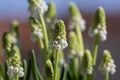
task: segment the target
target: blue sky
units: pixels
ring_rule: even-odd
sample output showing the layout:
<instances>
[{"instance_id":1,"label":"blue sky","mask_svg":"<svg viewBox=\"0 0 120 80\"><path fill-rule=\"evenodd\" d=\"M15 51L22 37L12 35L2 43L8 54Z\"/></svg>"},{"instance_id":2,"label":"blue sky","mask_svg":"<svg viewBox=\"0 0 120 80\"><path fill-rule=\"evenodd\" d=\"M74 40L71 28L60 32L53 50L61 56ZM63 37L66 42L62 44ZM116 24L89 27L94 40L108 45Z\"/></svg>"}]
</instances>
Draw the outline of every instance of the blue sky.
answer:
<instances>
[{"instance_id":1,"label":"blue sky","mask_svg":"<svg viewBox=\"0 0 120 80\"><path fill-rule=\"evenodd\" d=\"M120 9L119 11L120 5L120 0L46 0L48 4L49 1L54 1L56 5L57 9L58 16L59 15L67 13L68 5L70 1L74 2L79 6L81 11L84 12L88 13L92 13L100 6L104 7L105 10L107 14L116 15L120 14ZM18 17L23 17L23 18L28 16L28 12L27 7L28 9L28 4L27 0L0 0L0 17L5 17L9 18L10 17L15 17L20 16Z\"/></svg>"}]
</instances>

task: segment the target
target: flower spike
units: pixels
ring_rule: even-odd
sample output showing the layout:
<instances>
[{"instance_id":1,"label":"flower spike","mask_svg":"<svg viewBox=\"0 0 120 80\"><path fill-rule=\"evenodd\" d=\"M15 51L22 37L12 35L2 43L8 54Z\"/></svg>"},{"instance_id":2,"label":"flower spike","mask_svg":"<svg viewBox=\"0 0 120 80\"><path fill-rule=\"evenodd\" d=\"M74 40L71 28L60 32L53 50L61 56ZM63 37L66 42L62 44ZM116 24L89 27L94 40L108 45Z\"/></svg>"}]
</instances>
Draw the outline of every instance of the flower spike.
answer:
<instances>
[{"instance_id":1,"label":"flower spike","mask_svg":"<svg viewBox=\"0 0 120 80\"><path fill-rule=\"evenodd\" d=\"M89 50L85 50L83 57L82 64L82 71L83 73L92 74L93 72L93 67L92 60L92 56Z\"/></svg>"},{"instance_id":2,"label":"flower spike","mask_svg":"<svg viewBox=\"0 0 120 80\"><path fill-rule=\"evenodd\" d=\"M28 0L28 1L30 5L29 4L29 9L28 10L33 14L39 11L42 15L43 14L48 10L48 6L46 4L44 0Z\"/></svg>"},{"instance_id":3,"label":"flower spike","mask_svg":"<svg viewBox=\"0 0 120 80\"><path fill-rule=\"evenodd\" d=\"M40 23L39 22L39 21L32 16L30 16L29 21L31 28L32 36L31 37L32 41L36 41L37 39L38 38L43 39L43 35Z\"/></svg>"},{"instance_id":4,"label":"flower spike","mask_svg":"<svg viewBox=\"0 0 120 80\"><path fill-rule=\"evenodd\" d=\"M55 4L52 2L51 1L48 5L48 9L45 13L45 16L49 18L54 19L56 17L56 13Z\"/></svg>"},{"instance_id":5,"label":"flower spike","mask_svg":"<svg viewBox=\"0 0 120 80\"><path fill-rule=\"evenodd\" d=\"M89 36L92 37L98 34L100 38L101 41L105 41L107 39L107 35L106 24L105 12L103 8L101 7L99 7L96 12L94 18L93 23L91 28L90 26L89 32Z\"/></svg>"},{"instance_id":6,"label":"flower spike","mask_svg":"<svg viewBox=\"0 0 120 80\"><path fill-rule=\"evenodd\" d=\"M68 50L70 54L70 57L75 56L82 56L83 54L79 49L79 45L77 39L77 34L76 36L75 32L71 31L69 34L68 38L68 42L69 46L68 44Z\"/></svg>"},{"instance_id":7,"label":"flower spike","mask_svg":"<svg viewBox=\"0 0 120 80\"><path fill-rule=\"evenodd\" d=\"M45 20L48 25L50 28L50 29L54 29L55 27L55 23L57 22L56 15L56 11L55 4L52 2L51 1L48 5L48 11L45 12Z\"/></svg>"},{"instance_id":8,"label":"flower spike","mask_svg":"<svg viewBox=\"0 0 120 80\"><path fill-rule=\"evenodd\" d=\"M58 20L55 26L55 28L53 36L53 41L51 45L51 47L53 47L57 49L63 49L67 47L68 45L67 41L66 40L66 30L64 22L62 20Z\"/></svg>"},{"instance_id":9,"label":"flower spike","mask_svg":"<svg viewBox=\"0 0 120 80\"><path fill-rule=\"evenodd\" d=\"M107 72L111 72L109 73L114 74L116 72L116 68L115 70L116 66L113 59L112 58L111 54L108 50L104 50L103 55L100 66L99 65L99 70L104 74Z\"/></svg>"},{"instance_id":10,"label":"flower spike","mask_svg":"<svg viewBox=\"0 0 120 80\"><path fill-rule=\"evenodd\" d=\"M85 21L82 16L79 10L75 4L71 2L69 5L69 12L71 20L70 21L69 27L70 29L74 29L76 23L77 24L78 24L83 32L86 28L85 25Z\"/></svg>"},{"instance_id":11,"label":"flower spike","mask_svg":"<svg viewBox=\"0 0 120 80\"><path fill-rule=\"evenodd\" d=\"M45 65L44 74L44 79L47 80L53 80L54 78L54 73L53 66L50 60L47 60Z\"/></svg>"},{"instance_id":12,"label":"flower spike","mask_svg":"<svg viewBox=\"0 0 120 80\"><path fill-rule=\"evenodd\" d=\"M21 57L20 57L20 51L19 51L19 48L16 45L13 46L13 50L15 53L14 55L8 58L9 61L9 67L7 72L8 76L10 76L12 79L15 79L18 78L18 75L19 77L23 77L24 76L24 69L21 67ZM16 77L17 76L17 77Z\"/></svg>"}]
</instances>

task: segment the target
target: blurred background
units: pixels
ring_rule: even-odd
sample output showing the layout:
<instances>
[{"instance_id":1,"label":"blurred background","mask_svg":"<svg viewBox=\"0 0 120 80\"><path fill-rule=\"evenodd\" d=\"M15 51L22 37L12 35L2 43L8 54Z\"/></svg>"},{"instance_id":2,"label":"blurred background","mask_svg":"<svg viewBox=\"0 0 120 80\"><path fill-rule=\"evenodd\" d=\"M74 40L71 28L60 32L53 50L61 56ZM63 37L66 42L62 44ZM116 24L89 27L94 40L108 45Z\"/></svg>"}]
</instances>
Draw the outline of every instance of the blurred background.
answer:
<instances>
[{"instance_id":1,"label":"blurred background","mask_svg":"<svg viewBox=\"0 0 120 80\"><path fill-rule=\"evenodd\" d=\"M80 10L83 16L86 21L87 30L84 33L83 31L83 36L86 50L88 47L91 51L93 44L93 39L89 38L88 33L88 29L91 24L93 20L93 16L96 9L100 6L101 6L105 9L106 13L106 17L108 34L108 38L106 42L100 43L99 49L99 53L98 58L97 65L100 64L100 60L102 56L102 53L104 49L108 49L111 51L113 59L115 60L115 64L117 65L117 71L114 75L110 75L110 80L120 80L119 76L120 76L120 39L120 4L120 0L83 0L46 0L47 2L47 3L51 1L55 2L57 10L57 18L59 19L63 19L67 26L68 20L68 5L70 1L76 3ZM30 33L28 21L29 14L28 9L28 4L27 0L0 0L0 56L0 60L4 61L4 57L1 52L2 52L2 36L3 32L8 31L10 24L13 20L18 20L20 25L19 26L20 46L21 52L23 59L27 59L28 53L31 49L35 49L36 55L39 55L38 58L37 58L39 62L41 59L39 57L40 56L37 43L35 43L31 42L30 37ZM95 80L103 80L103 76L98 72L96 72L95 77L96 75ZM96 69L97 71L97 68Z\"/></svg>"}]
</instances>

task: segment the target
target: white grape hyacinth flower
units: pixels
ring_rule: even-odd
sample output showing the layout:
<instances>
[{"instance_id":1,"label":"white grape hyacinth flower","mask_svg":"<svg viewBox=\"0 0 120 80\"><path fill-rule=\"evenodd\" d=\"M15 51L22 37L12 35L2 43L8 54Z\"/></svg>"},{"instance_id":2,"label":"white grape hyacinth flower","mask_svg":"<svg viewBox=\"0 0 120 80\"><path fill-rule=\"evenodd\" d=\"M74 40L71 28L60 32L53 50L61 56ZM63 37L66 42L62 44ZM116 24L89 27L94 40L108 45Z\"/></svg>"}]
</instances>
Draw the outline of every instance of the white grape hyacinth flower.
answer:
<instances>
[{"instance_id":1,"label":"white grape hyacinth flower","mask_svg":"<svg viewBox=\"0 0 120 80\"><path fill-rule=\"evenodd\" d=\"M20 67L9 66L7 73L9 77L10 76L12 78L14 78L17 73L19 77L23 77L24 75L23 69L24 68Z\"/></svg>"},{"instance_id":2,"label":"white grape hyacinth flower","mask_svg":"<svg viewBox=\"0 0 120 80\"><path fill-rule=\"evenodd\" d=\"M39 28L35 29L34 30L32 33L31 39L34 43L37 39L38 38L43 39L43 34L41 30L42 29L37 29Z\"/></svg>"},{"instance_id":3,"label":"white grape hyacinth flower","mask_svg":"<svg viewBox=\"0 0 120 80\"><path fill-rule=\"evenodd\" d=\"M87 74L92 74L93 72L93 70L91 69L87 69Z\"/></svg>"},{"instance_id":4,"label":"white grape hyacinth flower","mask_svg":"<svg viewBox=\"0 0 120 80\"><path fill-rule=\"evenodd\" d=\"M81 57L82 57L84 52L81 50L78 51L78 56Z\"/></svg>"},{"instance_id":5,"label":"white grape hyacinth flower","mask_svg":"<svg viewBox=\"0 0 120 80\"><path fill-rule=\"evenodd\" d=\"M88 33L90 37L92 37L96 35L97 33L99 36L101 41L106 41L107 39L107 30L104 28L101 29L97 28L93 30L92 29L90 26L89 31Z\"/></svg>"},{"instance_id":6,"label":"white grape hyacinth flower","mask_svg":"<svg viewBox=\"0 0 120 80\"><path fill-rule=\"evenodd\" d=\"M80 27L81 31L84 31L86 28L85 24L86 24L85 20L78 17L73 17L69 24L69 28L72 29L74 29L76 22Z\"/></svg>"},{"instance_id":7,"label":"white grape hyacinth flower","mask_svg":"<svg viewBox=\"0 0 120 80\"><path fill-rule=\"evenodd\" d=\"M57 41L56 40L51 43L50 42L50 47L53 47L57 49L57 50L64 49L68 46L68 44L66 40L62 39L61 39Z\"/></svg>"},{"instance_id":8,"label":"white grape hyacinth flower","mask_svg":"<svg viewBox=\"0 0 120 80\"><path fill-rule=\"evenodd\" d=\"M11 41L15 44L17 43L17 38L15 36L11 35L10 37Z\"/></svg>"},{"instance_id":9,"label":"white grape hyacinth flower","mask_svg":"<svg viewBox=\"0 0 120 80\"><path fill-rule=\"evenodd\" d=\"M100 65L99 68L99 70L102 71L100 72L104 74L106 72L111 72L109 73L114 74L116 71L116 65L115 65L113 60L111 60L106 64Z\"/></svg>"},{"instance_id":10,"label":"white grape hyacinth flower","mask_svg":"<svg viewBox=\"0 0 120 80\"><path fill-rule=\"evenodd\" d=\"M48 9L48 7L44 0L40 0L36 1L33 5L32 3L29 7L29 11L34 14L34 13L38 11L42 14L44 14Z\"/></svg>"}]
</instances>

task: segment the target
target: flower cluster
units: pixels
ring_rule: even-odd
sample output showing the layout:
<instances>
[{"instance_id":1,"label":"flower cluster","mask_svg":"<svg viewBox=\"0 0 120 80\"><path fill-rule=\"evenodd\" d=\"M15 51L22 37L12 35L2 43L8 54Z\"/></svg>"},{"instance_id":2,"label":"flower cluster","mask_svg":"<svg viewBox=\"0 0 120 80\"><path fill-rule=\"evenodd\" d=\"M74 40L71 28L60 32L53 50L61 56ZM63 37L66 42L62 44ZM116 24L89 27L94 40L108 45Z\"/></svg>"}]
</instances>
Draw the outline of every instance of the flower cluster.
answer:
<instances>
[{"instance_id":1,"label":"flower cluster","mask_svg":"<svg viewBox=\"0 0 120 80\"><path fill-rule=\"evenodd\" d=\"M55 48L59 50L59 49L63 49L67 47L68 45L67 41L63 39L59 39L61 40L57 40L53 41L51 45L50 46Z\"/></svg>"},{"instance_id":2,"label":"flower cluster","mask_svg":"<svg viewBox=\"0 0 120 80\"><path fill-rule=\"evenodd\" d=\"M48 10L46 11L44 17L45 15L45 20L48 25L50 28L50 29L54 29L55 27L54 28L56 21L57 23L56 15L56 11L55 4L52 2L51 1L48 5Z\"/></svg>"},{"instance_id":3,"label":"flower cluster","mask_svg":"<svg viewBox=\"0 0 120 80\"><path fill-rule=\"evenodd\" d=\"M10 38L13 44L16 44L18 42L17 38L13 35L10 35Z\"/></svg>"},{"instance_id":4,"label":"flower cluster","mask_svg":"<svg viewBox=\"0 0 120 80\"><path fill-rule=\"evenodd\" d=\"M48 59L45 64L44 73L44 79L47 80L54 80L54 73L53 66L51 60Z\"/></svg>"},{"instance_id":5,"label":"flower cluster","mask_svg":"<svg viewBox=\"0 0 120 80\"><path fill-rule=\"evenodd\" d=\"M96 12L94 18L92 26L89 28L89 32L88 32L90 37L92 37L98 35L101 41L106 41L107 39L107 34L106 25L106 21L104 20L106 20L105 16L105 12L103 8L101 7L99 7Z\"/></svg>"},{"instance_id":6,"label":"flower cluster","mask_svg":"<svg viewBox=\"0 0 120 80\"><path fill-rule=\"evenodd\" d=\"M93 31L92 28L90 28L89 31L89 36L92 37L98 34L100 38L101 41L106 41L107 39L107 32L106 28L95 28Z\"/></svg>"},{"instance_id":7,"label":"flower cluster","mask_svg":"<svg viewBox=\"0 0 120 80\"><path fill-rule=\"evenodd\" d=\"M14 52L15 53L10 56L8 56L8 65L11 65L9 66L8 66L7 70L9 70L7 72L8 76L9 76L14 79L15 78L16 80L16 76L23 77L24 75L23 68L21 66L21 60L20 53L19 49L17 45L14 45L12 48L12 49Z\"/></svg>"},{"instance_id":8,"label":"flower cluster","mask_svg":"<svg viewBox=\"0 0 120 80\"><path fill-rule=\"evenodd\" d=\"M48 6L46 4L44 0L28 0L30 4L29 9L30 12L33 13L37 12L38 11L42 14L43 14L48 10Z\"/></svg>"},{"instance_id":9,"label":"flower cluster","mask_svg":"<svg viewBox=\"0 0 120 80\"><path fill-rule=\"evenodd\" d=\"M43 39L43 35L42 30L37 27L34 27L31 38L34 43L38 38Z\"/></svg>"},{"instance_id":10,"label":"flower cluster","mask_svg":"<svg viewBox=\"0 0 120 80\"><path fill-rule=\"evenodd\" d=\"M116 71L115 67L116 69L116 65L114 64L114 60L112 59L109 51L105 50L103 56L101 63L99 67L99 69L103 74L107 72L111 72L109 73L114 74Z\"/></svg>"},{"instance_id":11,"label":"flower cluster","mask_svg":"<svg viewBox=\"0 0 120 80\"><path fill-rule=\"evenodd\" d=\"M89 50L85 50L83 57L82 64L82 71L81 69L82 73L92 74L93 72L93 67L92 60L92 56Z\"/></svg>"},{"instance_id":12,"label":"flower cluster","mask_svg":"<svg viewBox=\"0 0 120 80\"><path fill-rule=\"evenodd\" d=\"M3 55L5 52L5 54L10 56L13 52L12 48L13 46L13 42L15 42L11 40L15 38L13 38L10 36L12 35L7 32L6 31L3 35L3 39L2 37L3 41L2 39L3 43ZM16 37L15 40L16 42Z\"/></svg>"},{"instance_id":13,"label":"flower cluster","mask_svg":"<svg viewBox=\"0 0 120 80\"><path fill-rule=\"evenodd\" d=\"M59 49L63 49L67 47L68 45L67 41L66 40L66 34L64 22L62 20L58 20L55 26L54 34L53 36L53 40L52 42L51 40L50 47L53 47L59 50Z\"/></svg>"},{"instance_id":14,"label":"flower cluster","mask_svg":"<svg viewBox=\"0 0 120 80\"><path fill-rule=\"evenodd\" d=\"M9 76L13 78L17 75L19 75L19 77L23 77L24 75L23 68L22 67L12 66L13 65L9 66L7 73L8 75Z\"/></svg>"},{"instance_id":15,"label":"flower cluster","mask_svg":"<svg viewBox=\"0 0 120 80\"><path fill-rule=\"evenodd\" d=\"M36 42L35 41L39 38L39 39L43 39L43 37L44 39L43 34L40 23L39 22L39 21L32 16L30 16L29 21L31 28L32 36L31 37L32 41Z\"/></svg>"},{"instance_id":16,"label":"flower cluster","mask_svg":"<svg viewBox=\"0 0 120 80\"><path fill-rule=\"evenodd\" d=\"M84 31L86 28L85 23L86 23L84 19L83 19L81 14L79 10L75 4L74 3L70 3L69 9L70 15L71 21L70 19L69 27L70 29L74 29L75 25L78 24L79 25L81 30Z\"/></svg>"},{"instance_id":17,"label":"flower cluster","mask_svg":"<svg viewBox=\"0 0 120 80\"><path fill-rule=\"evenodd\" d=\"M77 23L80 27L83 32L86 28L85 23L86 23L84 19L80 19L79 17L73 17L70 21L69 25L69 29L74 29L74 28L76 24Z\"/></svg>"},{"instance_id":18,"label":"flower cluster","mask_svg":"<svg viewBox=\"0 0 120 80\"><path fill-rule=\"evenodd\" d=\"M77 36L75 32L71 31L69 34L68 38L68 42L69 46L68 45L68 50L70 54L70 56L68 57L73 58L75 56L79 56L79 57L83 56L83 51L79 49L78 41Z\"/></svg>"}]
</instances>

